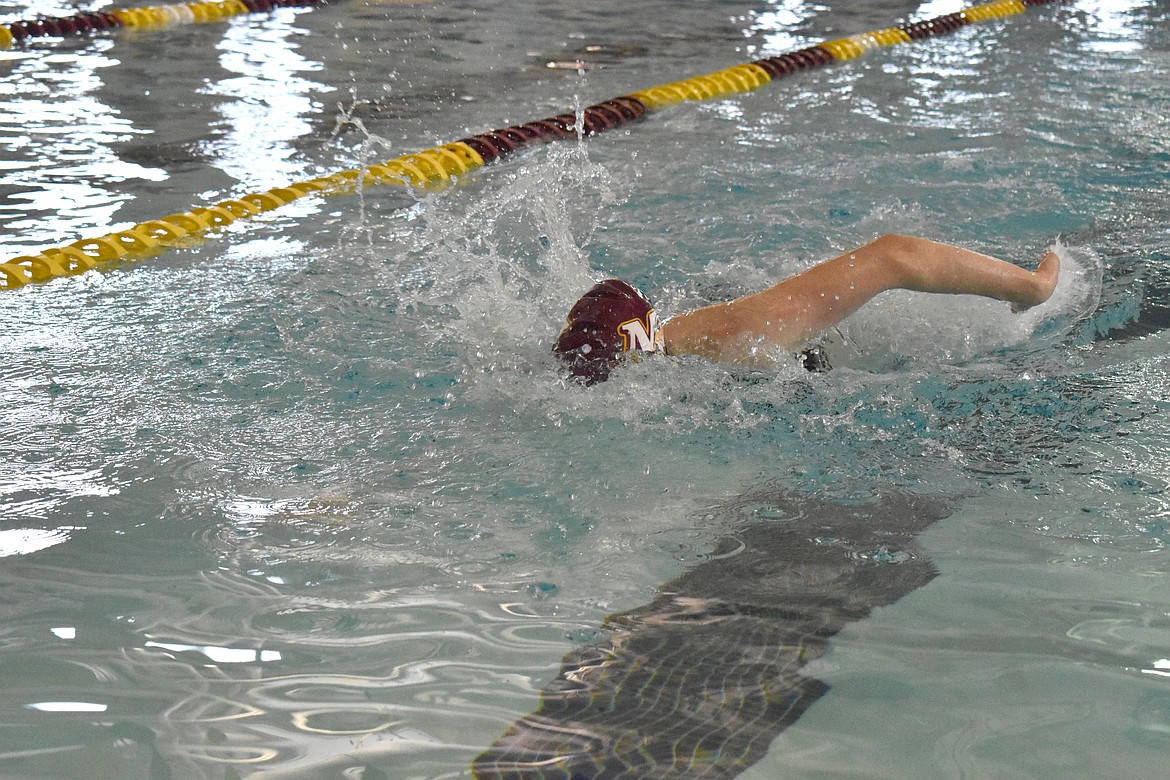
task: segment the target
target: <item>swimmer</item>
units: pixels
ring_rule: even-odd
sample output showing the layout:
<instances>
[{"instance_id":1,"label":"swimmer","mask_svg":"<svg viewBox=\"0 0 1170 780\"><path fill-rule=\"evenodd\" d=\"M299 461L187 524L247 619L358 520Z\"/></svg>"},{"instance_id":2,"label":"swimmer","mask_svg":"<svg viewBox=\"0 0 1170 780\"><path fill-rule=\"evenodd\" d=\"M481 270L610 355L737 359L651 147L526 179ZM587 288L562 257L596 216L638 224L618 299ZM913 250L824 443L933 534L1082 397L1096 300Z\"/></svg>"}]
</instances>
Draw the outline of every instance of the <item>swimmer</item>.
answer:
<instances>
[{"instance_id":1,"label":"swimmer","mask_svg":"<svg viewBox=\"0 0 1170 780\"><path fill-rule=\"evenodd\" d=\"M571 374L588 384L604 381L626 352L663 352L674 355L691 354L726 363L752 365L773 362L777 356L799 350L883 291L898 289L947 294L970 294L1009 302L1013 311L1021 311L1047 301L1057 284L1060 260L1050 249L1033 272L981 253L917 237L886 234L863 246L823 262L762 291L730 301L688 311L661 322L651 303L635 288L611 278L595 285L573 306L553 351L567 363Z\"/></svg>"}]
</instances>

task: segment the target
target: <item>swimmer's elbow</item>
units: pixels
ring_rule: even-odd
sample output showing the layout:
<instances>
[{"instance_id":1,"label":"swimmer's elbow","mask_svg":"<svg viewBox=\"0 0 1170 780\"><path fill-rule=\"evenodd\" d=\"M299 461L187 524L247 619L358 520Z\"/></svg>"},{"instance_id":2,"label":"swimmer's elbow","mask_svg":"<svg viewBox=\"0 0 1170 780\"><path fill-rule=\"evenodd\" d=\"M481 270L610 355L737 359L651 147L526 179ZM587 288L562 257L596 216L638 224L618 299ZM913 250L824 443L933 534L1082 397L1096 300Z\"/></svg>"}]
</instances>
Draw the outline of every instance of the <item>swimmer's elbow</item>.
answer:
<instances>
[{"instance_id":1,"label":"swimmer's elbow","mask_svg":"<svg viewBox=\"0 0 1170 780\"><path fill-rule=\"evenodd\" d=\"M894 233L882 235L870 242L865 248L883 265L887 287L904 287L915 289L921 284L923 271L923 255L933 242L917 237Z\"/></svg>"},{"instance_id":2,"label":"swimmer's elbow","mask_svg":"<svg viewBox=\"0 0 1170 780\"><path fill-rule=\"evenodd\" d=\"M870 242L869 246L882 255L895 259L904 259L915 254L926 240L921 238L893 233L882 235Z\"/></svg>"}]
</instances>

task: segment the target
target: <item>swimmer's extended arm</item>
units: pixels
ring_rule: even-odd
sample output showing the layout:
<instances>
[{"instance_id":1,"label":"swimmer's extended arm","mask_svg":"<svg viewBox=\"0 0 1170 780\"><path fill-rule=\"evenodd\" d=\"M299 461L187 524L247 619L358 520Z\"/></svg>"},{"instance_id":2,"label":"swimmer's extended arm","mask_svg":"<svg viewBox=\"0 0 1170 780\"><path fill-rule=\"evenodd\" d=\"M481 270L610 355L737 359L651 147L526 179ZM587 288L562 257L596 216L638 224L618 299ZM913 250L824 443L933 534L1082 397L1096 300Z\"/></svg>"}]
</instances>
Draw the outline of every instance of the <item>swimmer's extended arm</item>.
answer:
<instances>
[{"instance_id":1,"label":"swimmer's extended arm","mask_svg":"<svg viewBox=\"0 0 1170 780\"><path fill-rule=\"evenodd\" d=\"M758 362L781 350L796 349L849 315L879 293L896 288L935 293L972 294L1010 302L1017 311L1046 301L1056 286L1060 260L1050 250L1034 272L977 252L920 238L888 234L850 252L817 265L766 290L731 301L702 308L673 317L662 328L667 352L696 354L724 362Z\"/></svg>"}]
</instances>

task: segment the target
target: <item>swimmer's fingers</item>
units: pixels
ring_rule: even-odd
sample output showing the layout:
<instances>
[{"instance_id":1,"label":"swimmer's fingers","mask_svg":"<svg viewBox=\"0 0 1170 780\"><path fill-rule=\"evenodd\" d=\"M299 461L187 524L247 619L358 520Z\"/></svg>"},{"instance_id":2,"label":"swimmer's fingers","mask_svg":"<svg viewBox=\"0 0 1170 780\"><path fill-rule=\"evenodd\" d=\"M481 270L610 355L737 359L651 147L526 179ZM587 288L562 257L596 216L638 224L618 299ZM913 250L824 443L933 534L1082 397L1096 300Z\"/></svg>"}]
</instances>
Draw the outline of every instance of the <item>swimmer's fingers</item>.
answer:
<instances>
[{"instance_id":1,"label":"swimmer's fingers","mask_svg":"<svg viewBox=\"0 0 1170 780\"><path fill-rule=\"evenodd\" d=\"M1032 275L1032 290L1028 291L1027 296L1012 302L1010 311L1017 313L1025 311L1048 300L1051 296L1059 280L1060 260L1054 249L1050 248Z\"/></svg>"}]
</instances>

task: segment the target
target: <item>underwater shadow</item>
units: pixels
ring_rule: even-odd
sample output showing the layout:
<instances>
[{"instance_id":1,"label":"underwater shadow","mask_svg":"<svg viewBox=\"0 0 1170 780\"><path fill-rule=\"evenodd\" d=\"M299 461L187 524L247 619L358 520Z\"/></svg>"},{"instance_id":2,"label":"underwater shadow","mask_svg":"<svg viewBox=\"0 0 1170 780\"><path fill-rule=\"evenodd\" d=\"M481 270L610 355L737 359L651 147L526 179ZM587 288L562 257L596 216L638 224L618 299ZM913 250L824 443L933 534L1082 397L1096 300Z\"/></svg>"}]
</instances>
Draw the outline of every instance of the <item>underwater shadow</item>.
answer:
<instances>
[{"instance_id":1,"label":"underwater shadow","mask_svg":"<svg viewBox=\"0 0 1170 780\"><path fill-rule=\"evenodd\" d=\"M914 548L915 535L954 510L944 501L905 494L883 496L866 503L841 503L766 486L718 507L719 515L769 517L743 525L719 542L711 558L662 587L650 603L606 618L606 640L569 652L558 675L543 688L536 711L519 719L472 763L472 773L479 780L510 780L610 778L731 778L758 761L775 738L827 692L829 685L801 671L828 652L830 639L845 627L933 580L938 570Z\"/></svg>"}]
</instances>

